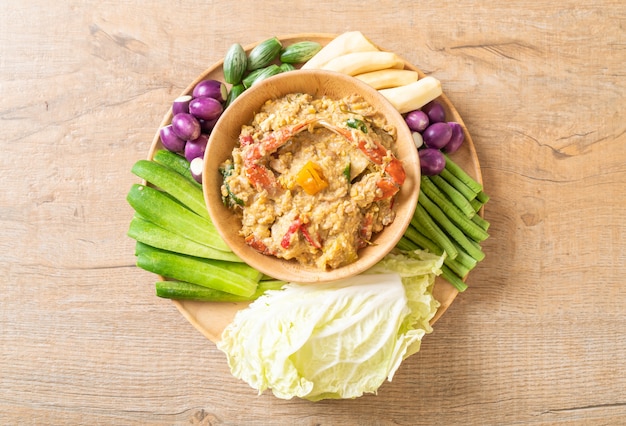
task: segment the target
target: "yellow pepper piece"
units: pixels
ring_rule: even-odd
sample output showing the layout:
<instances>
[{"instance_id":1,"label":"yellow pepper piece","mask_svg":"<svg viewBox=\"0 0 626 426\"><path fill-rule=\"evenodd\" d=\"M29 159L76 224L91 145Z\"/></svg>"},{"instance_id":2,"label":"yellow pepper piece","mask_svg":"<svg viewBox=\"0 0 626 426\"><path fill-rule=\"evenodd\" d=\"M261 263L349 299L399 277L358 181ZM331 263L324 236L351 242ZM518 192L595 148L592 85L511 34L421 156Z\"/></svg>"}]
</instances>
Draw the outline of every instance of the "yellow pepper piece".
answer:
<instances>
[{"instance_id":1,"label":"yellow pepper piece","mask_svg":"<svg viewBox=\"0 0 626 426\"><path fill-rule=\"evenodd\" d=\"M301 186L306 193L310 195L314 195L329 186L325 178L322 170L320 166L312 161L308 161L300 171L296 174L296 183Z\"/></svg>"}]
</instances>

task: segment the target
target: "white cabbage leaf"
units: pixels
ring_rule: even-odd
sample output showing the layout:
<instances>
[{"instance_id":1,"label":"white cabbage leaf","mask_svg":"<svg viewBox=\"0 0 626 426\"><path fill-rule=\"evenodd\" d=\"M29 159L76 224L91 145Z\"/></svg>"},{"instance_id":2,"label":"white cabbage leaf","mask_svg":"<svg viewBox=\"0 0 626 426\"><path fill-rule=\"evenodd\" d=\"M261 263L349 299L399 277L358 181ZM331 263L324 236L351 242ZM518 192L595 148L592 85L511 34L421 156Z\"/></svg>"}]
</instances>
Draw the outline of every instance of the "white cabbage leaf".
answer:
<instances>
[{"instance_id":1,"label":"white cabbage leaf","mask_svg":"<svg viewBox=\"0 0 626 426\"><path fill-rule=\"evenodd\" d=\"M433 318L439 305L432 295L435 276L439 274L444 258L420 250L411 253L401 252L390 254L365 274L330 283L310 284L289 283L280 290L268 291L247 308L238 312L233 321L224 331L216 346L226 354L231 373L261 393L269 388L276 397L286 399L297 397L315 401L323 399L355 398L367 393L375 393L386 379L390 381L403 360L418 351L423 336L433 331L428 321Z\"/></svg>"}]
</instances>

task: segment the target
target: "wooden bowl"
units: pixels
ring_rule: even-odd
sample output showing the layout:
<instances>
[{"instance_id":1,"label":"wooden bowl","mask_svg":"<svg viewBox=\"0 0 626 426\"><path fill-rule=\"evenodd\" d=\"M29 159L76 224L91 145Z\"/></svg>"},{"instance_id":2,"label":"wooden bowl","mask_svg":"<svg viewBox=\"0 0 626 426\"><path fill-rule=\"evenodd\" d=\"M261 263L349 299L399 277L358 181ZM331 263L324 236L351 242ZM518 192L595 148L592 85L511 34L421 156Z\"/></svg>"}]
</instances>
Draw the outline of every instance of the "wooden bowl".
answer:
<instances>
[{"instance_id":1,"label":"wooden bowl","mask_svg":"<svg viewBox=\"0 0 626 426\"><path fill-rule=\"evenodd\" d=\"M252 267L274 278L292 282L308 283L332 281L359 274L374 265L393 249L406 230L416 207L419 190L420 175L419 160L412 136L401 115L386 99L375 90L355 78L331 71L311 70L300 70L277 75L252 86L233 102L219 119L211 134L205 154L203 177L204 196L210 216L221 236L236 254ZM226 159L231 158L233 149L238 145L238 139L242 126L249 123L267 100L279 98L290 93L307 93L316 98L326 96L338 100L353 94L359 94L367 102L384 115L388 123L397 129L397 137L395 147L396 156L403 162L407 177L395 198L396 219L373 237L372 244L360 250L357 261L335 269L323 271L314 266L303 265L293 260L286 260L263 254L247 245L240 234L241 222L234 212L222 203L220 188L223 180L218 168Z\"/></svg>"}]
</instances>

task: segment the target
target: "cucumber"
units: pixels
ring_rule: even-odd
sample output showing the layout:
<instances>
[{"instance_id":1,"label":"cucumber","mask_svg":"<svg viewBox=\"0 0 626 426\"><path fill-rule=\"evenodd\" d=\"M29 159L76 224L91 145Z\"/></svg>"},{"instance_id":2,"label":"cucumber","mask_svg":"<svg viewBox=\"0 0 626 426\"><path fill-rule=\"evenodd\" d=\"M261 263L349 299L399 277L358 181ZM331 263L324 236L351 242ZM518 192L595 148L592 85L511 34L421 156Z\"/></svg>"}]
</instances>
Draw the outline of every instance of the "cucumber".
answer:
<instances>
[{"instance_id":1,"label":"cucumber","mask_svg":"<svg viewBox=\"0 0 626 426\"><path fill-rule=\"evenodd\" d=\"M295 68L292 64L288 63L281 63L279 66L281 74L283 72L291 71L295 70Z\"/></svg>"},{"instance_id":2,"label":"cucumber","mask_svg":"<svg viewBox=\"0 0 626 426\"><path fill-rule=\"evenodd\" d=\"M153 157L153 161L163 165L175 171L183 176L199 188L203 186L193 178L190 169L190 163L184 157L180 155L165 149L161 149L156 151Z\"/></svg>"},{"instance_id":3,"label":"cucumber","mask_svg":"<svg viewBox=\"0 0 626 426\"><path fill-rule=\"evenodd\" d=\"M224 105L224 109L225 109L240 95L245 91L245 88L242 82L233 86L228 94L226 101Z\"/></svg>"},{"instance_id":4,"label":"cucumber","mask_svg":"<svg viewBox=\"0 0 626 426\"><path fill-rule=\"evenodd\" d=\"M244 263L235 263L216 260L211 260L174 253L148 246L139 242L136 244L137 266L147 271L177 280L188 282L228 293L246 297L253 295L257 288L259 280L262 274Z\"/></svg>"},{"instance_id":5,"label":"cucumber","mask_svg":"<svg viewBox=\"0 0 626 426\"><path fill-rule=\"evenodd\" d=\"M204 199L203 193L201 189L194 185L181 175L173 170L153 161L145 160L139 160L133 166L131 170L134 174L166 192L177 199L195 213L207 219L210 218Z\"/></svg>"},{"instance_id":6,"label":"cucumber","mask_svg":"<svg viewBox=\"0 0 626 426\"><path fill-rule=\"evenodd\" d=\"M313 57L316 53L320 51L322 47L321 44L313 41L302 41L293 44L282 49L280 56L281 62L290 64L306 62Z\"/></svg>"},{"instance_id":7,"label":"cucumber","mask_svg":"<svg viewBox=\"0 0 626 426\"><path fill-rule=\"evenodd\" d=\"M279 54L282 48L282 44L277 37L273 37L260 43L252 49L248 57L247 66L247 70L250 71L266 67L279 56Z\"/></svg>"},{"instance_id":8,"label":"cucumber","mask_svg":"<svg viewBox=\"0 0 626 426\"><path fill-rule=\"evenodd\" d=\"M243 77L248 65L248 59L245 51L239 43L234 43L229 48L225 56L223 64L223 70L224 78L227 83L235 85L239 83Z\"/></svg>"},{"instance_id":9,"label":"cucumber","mask_svg":"<svg viewBox=\"0 0 626 426\"><path fill-rule=\"evenodd\" d=\"M250 88L252 85L257 83L269 77L279 74L281 70L279 66L275 64L272 64L264 68L257 69L249 73L242 81L243 84L246 89Z\"/></svg>"},{"instance_id":10,"label":"cucumber","mask_svg":"<svg viewBox=\"0 0 626 426\"><path fill-rule=\"evenodd\" d=\"M286 282L276 280L259 282L256 290L251 296L247 297L239 296L221 291L182 281L174 281L168 280L166 281L159 281L155 283L156 291L156 295L163 298L183 300L208 301L215 302L242 302L255 300L268 290L279 290Z\"/></svg>"},{"instance_id":11,"label":"cucumber","mask_svg":"<svg viewBox=\"0 0 626 426\"><path fill-rule=\"evenodd\" d=\"M127 195L127 201L140 216L161 227L190 240L216 249L228 252L232 251L223 240L210 220L200 216L170 198L164 193L146 185L134 184Z\"/></svg>"},{"instance_id":12,"label":"cucumber","mask_svg":"<svg viewBox=\"0 0 626 426\"><path fill-rule=\"evenodd\" d=\"M230 261L233 262L243 262L236 254L219 250L197 243L163 228L137 215L135 215L131 221L127 235L139 242L161 249L177 253L190 255L209 259Z\"/></svg>"}]
</instances>

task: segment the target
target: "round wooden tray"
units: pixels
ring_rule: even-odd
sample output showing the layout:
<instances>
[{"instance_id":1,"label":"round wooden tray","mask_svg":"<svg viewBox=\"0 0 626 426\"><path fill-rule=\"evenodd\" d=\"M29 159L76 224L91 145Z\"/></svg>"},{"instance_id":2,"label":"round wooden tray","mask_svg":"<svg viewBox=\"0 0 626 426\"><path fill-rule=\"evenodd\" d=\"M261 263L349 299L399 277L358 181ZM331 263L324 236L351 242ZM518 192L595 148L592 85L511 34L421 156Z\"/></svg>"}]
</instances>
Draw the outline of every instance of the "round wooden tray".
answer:
<instances>
[{"instance_id":1,"label":"round wooden tray","mask_svg":"<svg viewBox=\"0 0 626 426\"><path fill-rule=\"evenodd\" d=\"M199 331L210 340L214 342L218 341L224 328L231 323L235 315L238 311L247 307L248 303L201 302L182 300L173 300L174 304L184 317ZM465 141L460 149L451 156L467 173L478 181L482 183L482 176L473 141L460 116L444 93L437 100L445 107L447 120L459 122L465 131ZM433 292L434 297L440 302L440 307L431 322L432 325L442 316L457 296L458 292L454 287L442 278L437 277ZM324 45L333 39L337 35L314 33L307 33L303 34L291 35L279 37L284 46L305 40L316 41ZM223 59L214 64L198 76L180 95L190 94L197 83L205 79L214 79L223 81L223 75L222 71ZM158 149L162 149L158 129L149 150L148 159L152 159L153 155ZM171 122L172 112L170 107L159 127L165 126ZM405 68L418 72L420 78L425 76L420 70L405 60ZM244 47L248 53L256 44L255 43ZM380 46L381 50L386 50Z\"/></svg>"}]
</instances>

